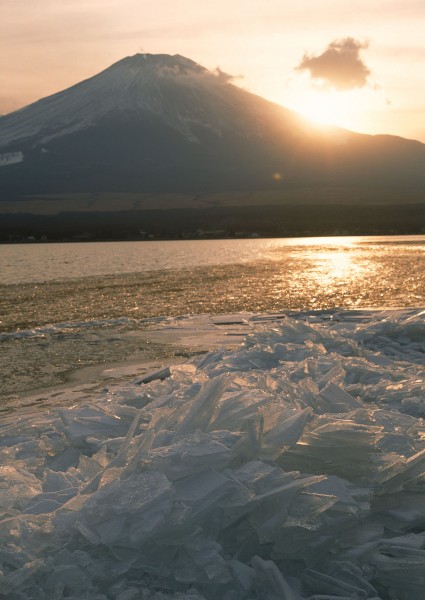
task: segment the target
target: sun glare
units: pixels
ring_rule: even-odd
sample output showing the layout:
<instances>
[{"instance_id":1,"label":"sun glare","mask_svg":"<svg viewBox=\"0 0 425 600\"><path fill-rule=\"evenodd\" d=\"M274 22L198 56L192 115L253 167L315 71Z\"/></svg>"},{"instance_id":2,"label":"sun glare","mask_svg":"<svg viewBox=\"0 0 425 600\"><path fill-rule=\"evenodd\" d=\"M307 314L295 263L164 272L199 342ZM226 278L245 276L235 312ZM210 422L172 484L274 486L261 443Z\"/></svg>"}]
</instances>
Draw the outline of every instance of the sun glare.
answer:
<instances>
[{"instance_id":1,"label":"sun glare","mask_svg":"<svg viewBox=\"0 0 425 600\"><path fill-rule=\"evenodd\" d=\"M301 100L297 109L300 113L313 122L323 125L335 125L347 128L352 128L352 120L351 115L353 107L352 101L347 94L335 93L328 91L321 91L308 93Z\"/></svg>"}]
</instances>

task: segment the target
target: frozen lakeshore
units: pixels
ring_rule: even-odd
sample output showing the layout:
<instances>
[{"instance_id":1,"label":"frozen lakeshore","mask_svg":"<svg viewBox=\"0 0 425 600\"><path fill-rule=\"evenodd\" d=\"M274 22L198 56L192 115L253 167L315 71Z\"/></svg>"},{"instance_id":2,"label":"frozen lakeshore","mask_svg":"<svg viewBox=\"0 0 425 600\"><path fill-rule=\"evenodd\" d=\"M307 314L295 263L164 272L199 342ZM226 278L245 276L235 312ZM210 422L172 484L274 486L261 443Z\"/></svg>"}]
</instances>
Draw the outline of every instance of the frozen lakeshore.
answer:
<instances>
[{"instance_id":1,"label":"frozen lakeshore","mask_svg":"<svg viewBox=\"0 0 425 600\"><path fill-rule=\"evenodd\" d=\"M422 600L425 596L425 310L409 309L397 311L324 311L282 315L241 315L218 319L200 335L226 334L247 338L235 348L216 349L200 357L94 392L77 405L5 417L1 420L0 523L0 594L12 600L70 599L97 600L202 600L299 600ZM185 321L189 332L195 321Z\"/></svg>"}]
</instances>

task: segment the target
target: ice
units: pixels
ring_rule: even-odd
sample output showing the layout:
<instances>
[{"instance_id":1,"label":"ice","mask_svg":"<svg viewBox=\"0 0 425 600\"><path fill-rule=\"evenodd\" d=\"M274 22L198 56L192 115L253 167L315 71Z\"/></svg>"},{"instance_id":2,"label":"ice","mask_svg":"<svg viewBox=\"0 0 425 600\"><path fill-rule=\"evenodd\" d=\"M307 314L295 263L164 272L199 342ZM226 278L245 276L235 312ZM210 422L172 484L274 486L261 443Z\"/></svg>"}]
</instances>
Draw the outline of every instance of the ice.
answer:
<instances>
[{"instance_id":1,"label":"ice","mask_svg":"<svg viewBox=\"0 0 425 600\"><path fill-rule=\"evenodd\" d=\"M424 311L326 312L242 317L251 332L239 349L213 351L188 363L165 368L87 399L84 404L4 418L0 425L0 596L13 600L258 600L422 600L425 596L425 378Z\"/></svg>"},{"instance_id":2,"label":"ice","mask_svg":"<svg viewBox=\"0 0 425 600\"><path fill-rule=\"evenodd\" d=\"M138 383L143 384L149 383L156 380L163 380L170 376L170 368L168 367L164 367L162 368L157 370L149 373L145 375L141 378L137 380Z\"/></svg>"},{"instance_id":3,"label":"ice","mask_svg":"<svg viewBox=\"0 0 425 600\"><path fill-rule=\"evenodd\" d=\"M274 562L270 560L263 560L258 556L254 556L250 562L261 580L261 577L270 589L275 595L275 597L284 600L296 600L296 596L294 592L288 584Z\"/></svg>"},{"instance_id":4,"label":"ice","mask_svg":"<svg viewBox=\"0 0 425 600\"><path fill-rule=\"evenodd\" d=\"M14 570L6 574L2 573L0 580L0 592L6 597L11 597L10 595L27 584L29 579L40 569L43 563L42 559L38 559L31 562L26 563L21 567Z\"/></svg>"},{"instance_id":5,"label":"ice","mask_svg":"<svg viewBox=\"0 0 425 600\"><path fill-rule=\"evenodd\" d=\"M217 403L225 390L229 384L229 377L225 375L220 375L211 379L206 383L203 386L192 402L191 402L187 408L186 404L182 407L184 411L183 417L177 428L177 435L180 436L195 430L207 428L211 419Z\"/></svg>"},{"instance_id":6,"label":"ice","mask_svg":"<svg viewBox=\"0 0 425 600\"><path fill-rule=\"evenodd\" d=\"M44 492L57 492L78 486L78 479L70 473L65 474L65 473L56 472L46 468L43 473L42 488Z\"/></svg>"},{"instance_id":7,"label":"ice","mask_svg":"<svg viewBox=\"0 0 425 600\"><path fill-rule=\"evenodd\" d=\"M41 482L33 475L29 472L23 469L5 465L0 467L0 507L8 509L11 508L21 509L26 505L27 501L33 498L41 489Z\"/></svg>"},{"instance_id":8,"label":"ice","mask_svg":"<svg viewBox=\"0 0 425 600\"><path fill-rule=\"evenodd\" d=\"M349 412L362 406L362 402L349 394L339 387L331 381L320 391L320 398L322 402L322 410L327 413L334 413Z\"/></svg>"},{"instance_id":9,"label":"ice","mask_svg":"<svg viewBox=\"0 0 425 600\"><path fill-rule=\"evenodd\" d=\"M108 414L97 406L86 406L77 408L72 412L61 411L60 416L65 426L64 431L65 435L73 446L85 446L90 436L96 436L100 434L101 438L116 437L126 432L126 426L119 417Z\"/></svg>"},{"instance_id":10,"label":"ice","mask_svg":"<svg viewBox=\"0 0 425 600\"><path fill-rule=\"evenodd\" d=\"M305 588L314 592L318 592L324 594L331 594L334 596L339 597L358 598L358 600L365 600L368 596L371 597L368 589L365 590L363 586L359 587L335 577L315 571L311 569L307 569L303 575L303 583Z\"/></svg>"},{"instance_id":11,"label":"ice","mask_svg":"<svg viewBox=\"0 0 425 600\"><path fill-rule=\"evenodd\" d=\"M198 431L193 434L189 435L175 443L165 446L158 447L151 450L146 460L150 468L157 468L162 472L172 481L174 481L208 469L212 469L221 470L227 466L232 458L232 453L230 448L212 434L205 434ZM240 436L233 434L232 439L226 440L233 446L240 440Z\"/></svg>"}]
</instances>

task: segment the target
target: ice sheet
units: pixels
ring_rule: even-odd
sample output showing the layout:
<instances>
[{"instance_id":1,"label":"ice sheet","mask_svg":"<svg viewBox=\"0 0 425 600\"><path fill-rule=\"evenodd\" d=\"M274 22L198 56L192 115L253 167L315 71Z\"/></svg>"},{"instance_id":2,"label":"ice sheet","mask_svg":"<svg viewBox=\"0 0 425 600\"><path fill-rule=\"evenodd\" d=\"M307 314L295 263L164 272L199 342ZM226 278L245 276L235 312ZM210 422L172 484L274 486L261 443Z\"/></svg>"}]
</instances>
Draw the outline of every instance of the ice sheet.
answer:
<instances>
[{"instance_id":1,"label":"ice sheet","mask_svg":"<svg viewBox=\"0 0 425 600\"><path fill-rule=\"evenodd\" d=\"M425 427L424 422L425 338L424 311L331 312L223 318L223 323L245 328L246 339L238 349L218 349L186 364L168 367L93 395L80 405L31 414L18 413L0 422L0 596L13 600L81 599L88 600L176 599L197 600L279 599L422 600L425 596Z\"/></svg>"}]
</instances>

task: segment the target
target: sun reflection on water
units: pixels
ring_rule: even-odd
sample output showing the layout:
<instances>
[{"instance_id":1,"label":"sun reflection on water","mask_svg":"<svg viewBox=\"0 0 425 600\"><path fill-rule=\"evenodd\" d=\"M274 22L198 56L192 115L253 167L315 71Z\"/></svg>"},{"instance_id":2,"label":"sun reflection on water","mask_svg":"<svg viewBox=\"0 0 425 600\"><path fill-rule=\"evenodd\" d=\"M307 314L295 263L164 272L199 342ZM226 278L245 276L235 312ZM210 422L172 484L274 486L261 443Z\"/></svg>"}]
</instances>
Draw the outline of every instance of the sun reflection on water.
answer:
<instances>
[{"instance_id":1,"label":"sun reflection on water","mask_svg":"<svg viewBox=\"0 0 425 600\"><path fill-rule=\"evenodd\" d=\"M281 248L281 252L285 252L286 260L282 265L280 274L274 278L274 296L289 299L292 306L304 305L309 308L325 308L334 306L347 307L356 307L368 300L373 292L370 285L370 280L378 277L378 272L382 272L382 264L374 261L370 249L360 245L361 237L307 238L292 240L291 247ZM277 251L276 258L281 254Z\"/></svg>"},{"instance_id":2,"label":"sun reflection on water","mask_svg":"<svg viewBox=\"0 0 425 600\"><path fill-rule=\"evenodd\" d=\"M319 274L323 273L324 278L333 280L351 278L355 276L361 278L363 269L361 265L354 260L353 254L348 254L340 251L334 252L318 252L315 259L318 264L318 272ZM326 280L321 283L326 285Z\"/></svg>"},{"instance_id":3,"label":"sun reflection on water","mask_svg":"<svg viewBox=\"0 0 425 600\"><path fill-rule=\"evenodd\" d=\"M359 236L333 236L331 237L317 237L295 238L287 240L286 242L290 242L291 245L296 246L315 246L319 248L322 247L352 247L357 245L363 238Z\"/></svg>"}]
</instances>

